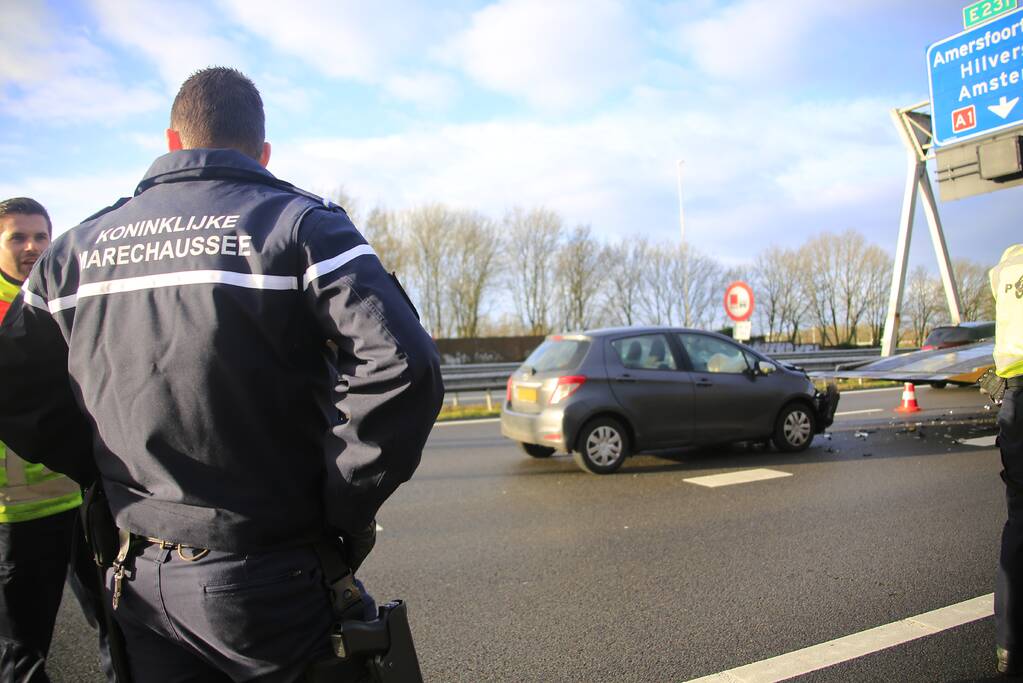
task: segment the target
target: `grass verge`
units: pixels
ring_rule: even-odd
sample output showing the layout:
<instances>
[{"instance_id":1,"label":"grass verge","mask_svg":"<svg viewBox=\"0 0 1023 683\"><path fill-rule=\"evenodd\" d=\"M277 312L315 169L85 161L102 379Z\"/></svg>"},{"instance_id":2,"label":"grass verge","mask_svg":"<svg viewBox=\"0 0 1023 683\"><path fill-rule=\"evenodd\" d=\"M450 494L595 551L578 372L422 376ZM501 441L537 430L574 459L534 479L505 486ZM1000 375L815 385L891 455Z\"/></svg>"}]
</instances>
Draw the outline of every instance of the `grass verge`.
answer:
<instances>
[{"instance_id":1,"label":"grass verge","mask_svg":"<svg viewBox=\"0 0 1023 683\"><path fill-rule=\"evenodd\" d=\"M489 410L484 406L460 406L456 408L446 404L442 409L437 419L439 421L443 421L486 418L499 416L501 412L497 408Z\"/></svg>"}]
</instances>

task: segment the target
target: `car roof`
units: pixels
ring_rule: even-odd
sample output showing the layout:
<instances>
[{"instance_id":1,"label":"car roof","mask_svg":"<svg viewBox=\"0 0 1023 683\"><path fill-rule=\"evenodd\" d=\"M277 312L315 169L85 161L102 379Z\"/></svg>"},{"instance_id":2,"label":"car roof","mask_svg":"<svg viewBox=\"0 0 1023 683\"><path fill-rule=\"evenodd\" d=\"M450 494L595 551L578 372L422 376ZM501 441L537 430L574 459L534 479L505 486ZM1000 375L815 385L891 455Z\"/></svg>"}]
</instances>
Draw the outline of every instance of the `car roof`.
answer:
<instances>
[{"instance_id":1,"label":"car roof","mask_svg":"<svg viewBox=\"0 0 1023 683\"><path fill-rule=\"evenodd\" d=\"M944 329L967 328L967 329L987 327L995 325L995 321L965 321L967 322L962 322L957 325L952 324L940 325L933 328L933 330Z\"/></svg>"},{"instance_id":2,"label":"car roof","mask_svg":"<svg viewBox=\"0 0 1023 683\"><path fill-rule=\"evenodd\" d=\"M621 326L615 327L599 328L582 332L567 333L550 335L549 338L559 337L564 338L603 338L627 334L638 335L656 333L681 332L705 334L728 339L725 335L712 331L689 328L666 326Z\"/></svg>"}]
</instances>

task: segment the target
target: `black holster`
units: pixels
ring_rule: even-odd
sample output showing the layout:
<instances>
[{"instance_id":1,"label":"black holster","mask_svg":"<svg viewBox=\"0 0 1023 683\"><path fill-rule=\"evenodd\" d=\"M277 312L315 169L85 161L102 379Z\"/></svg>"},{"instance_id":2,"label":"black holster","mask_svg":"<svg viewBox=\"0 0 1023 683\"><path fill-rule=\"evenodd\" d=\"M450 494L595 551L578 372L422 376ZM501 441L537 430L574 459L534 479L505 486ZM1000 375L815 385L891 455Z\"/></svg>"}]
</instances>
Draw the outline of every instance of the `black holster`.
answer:
<instances>
[{"instance_id":1,"label":"black holster","mask_svg":"<svg viewBox=\"0 0 1023 683\"><path fill-rule=\"evenodd\" d=\"M422 676L409 624L406 604L399 599L379 606L377 618L371 621L363 621L364 604L353 573L345 562L336 545L330 542L321 542L315 546L334 605L334 610L337 620L330 634L333 656L328 659L314 662L307 671L305 683L353 683L365 681L376 683L422 683Z\"/></svg>"},{"instance_id":2,"label":"black holster","mask_svg":"<svg viewBox=\"0 0 1023 683\"><path fill-rule=\"evenodd\" d=\"M402 601L396 600L379 607L378 619L371 621L348 620L335 625L331 638L336 657L314 663L307 672L306 683L356 683L351 677L351 661L364 663L367 677L360 680L376 683L422 683L423 679L408 620L406 604Z\"/></svg>"}]
</instances>

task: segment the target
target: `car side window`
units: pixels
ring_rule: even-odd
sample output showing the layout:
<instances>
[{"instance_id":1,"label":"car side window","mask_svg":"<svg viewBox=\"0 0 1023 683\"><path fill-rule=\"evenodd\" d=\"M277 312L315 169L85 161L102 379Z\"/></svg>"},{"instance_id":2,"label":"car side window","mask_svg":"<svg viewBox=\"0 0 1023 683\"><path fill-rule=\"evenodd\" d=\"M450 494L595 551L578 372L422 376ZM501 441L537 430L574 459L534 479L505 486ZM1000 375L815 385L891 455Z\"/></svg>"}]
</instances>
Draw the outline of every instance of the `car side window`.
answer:
<instances>
[{"instance_id":1,"label":"car side window","mask_svg":"<svg viewBox=\"0 0 1023 683\"><path fill-rule=\"evenodd\" d=\"M678 337L690 359L694 371L713 373L741 373L747 370L749 366L742 349L725 341L704 335L680 333Z\"/></svg>"},{"instance_id":2,"label":"car side window","mask_svg":"<svg viewBox=\"0 0 1023 683\"><path fill-rule=\"evenodd\" d=\"M677 370L677 364L666 337L659 334L623 338L610 342L617 353L624 367L630 369L665 370Z\"/></svg>"}]
</instances>

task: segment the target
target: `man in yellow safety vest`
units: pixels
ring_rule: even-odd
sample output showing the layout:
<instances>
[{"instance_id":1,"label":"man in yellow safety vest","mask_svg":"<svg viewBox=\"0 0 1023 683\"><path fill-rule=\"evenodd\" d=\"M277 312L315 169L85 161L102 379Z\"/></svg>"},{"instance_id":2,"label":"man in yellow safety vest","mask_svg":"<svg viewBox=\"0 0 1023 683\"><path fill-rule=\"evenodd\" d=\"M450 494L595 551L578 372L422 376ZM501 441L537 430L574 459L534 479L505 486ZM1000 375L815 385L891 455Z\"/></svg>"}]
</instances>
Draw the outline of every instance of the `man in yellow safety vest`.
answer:
<instances>
[{"instance_id":1,"label":"man in yellow safety vest","mask_svg":"<svg viewBox=\"0 0 1023 683\"><path fill-rule=\"evenodd\" d=\"M74 481L39 464L26 462L0 441L0 672L5 680L36 682L47 680L44 667L67 574L75 550L86 551L81 543L74 543L77 511L82 501L80 488ZM19 197L0 201L0 323L33 265L50 243L51 223L44 206L29 198ZM87 567L81 567L81 576L73 574L71 583L89 621L96 625L95 603L81 582L92 578Z\"/></svg>"},{"instance_id":2,"label":"man in yellow safety vest","mask_svg":"<svg viewBox=\"0 0 1023 683\"><path fill-rule=\"evenodd\" d=\"M1005 384L991 392L994 397L1002 393L1002 401L998 417L999 434L997 440L1003 464L1002 477L1006 484L1007 520L1003 530L995 596L997 669L1012 676L1023 672L1023 243L1006 248L999 263L989 274L996 307L996 324L994 357L996 373Z\"/></svg>"}]
</instances>

